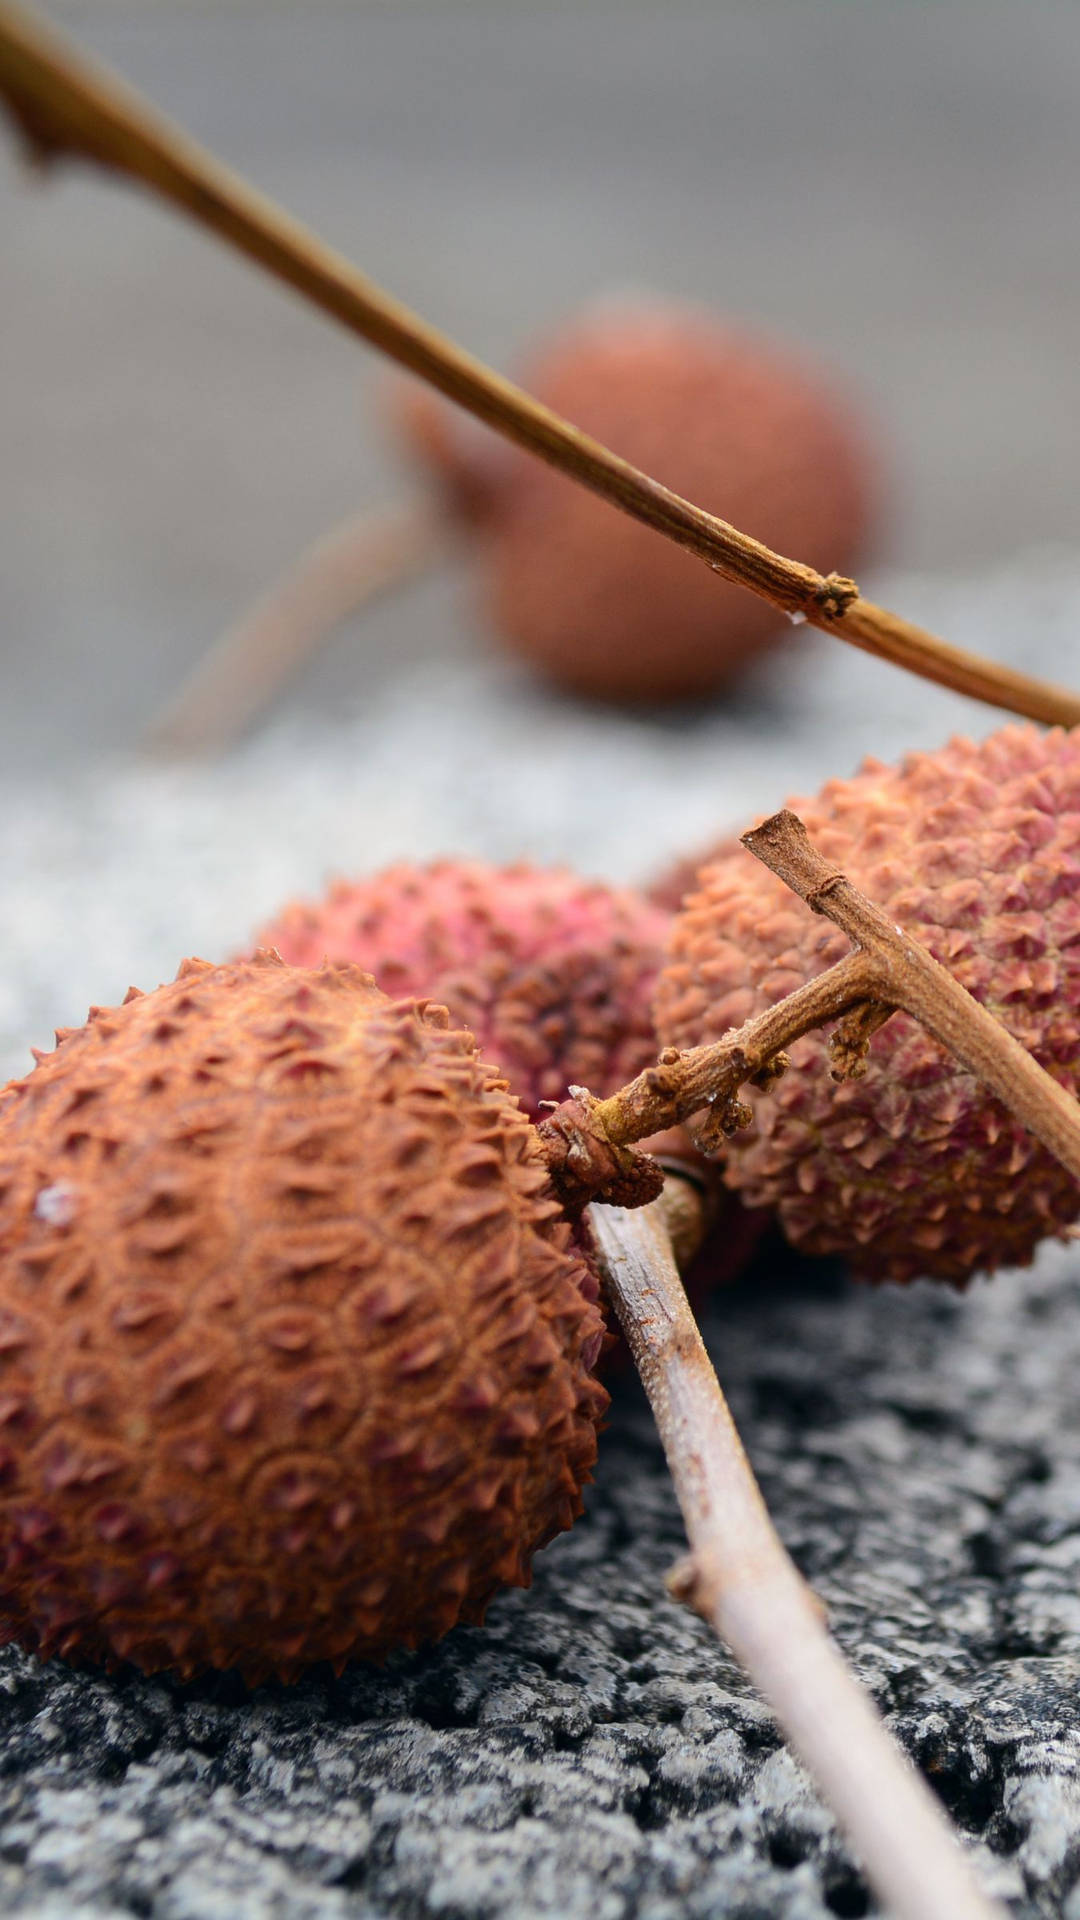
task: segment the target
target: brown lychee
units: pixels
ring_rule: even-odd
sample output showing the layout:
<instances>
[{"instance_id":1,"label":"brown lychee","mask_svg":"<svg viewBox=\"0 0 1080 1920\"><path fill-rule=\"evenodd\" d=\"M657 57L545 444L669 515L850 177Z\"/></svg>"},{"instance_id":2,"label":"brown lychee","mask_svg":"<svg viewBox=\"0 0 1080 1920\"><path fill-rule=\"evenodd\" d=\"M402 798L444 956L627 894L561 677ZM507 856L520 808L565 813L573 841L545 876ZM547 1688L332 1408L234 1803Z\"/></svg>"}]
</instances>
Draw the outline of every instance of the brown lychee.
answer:
<instances>
[{"instance_id":1,"label":"brown lychee","mask_svg":"<svg viewBox=\"0 0 1080 1920\"><path fill-rule=\"evenodd\" d=\"M503 868L476 860L443 859L422 867L402 862L370 877L335 883L320 901L292 903L258 932L257 945L276 949L290 962L311 967L325 958L351 961L371 972L385 992L435 998L475 1035L482 1055L498 1064L527 1111L535 1117L542 1101L564 1099L570 1084L582 1084L603 1097L628 1081L654 1059L657 1050L650 1006L671 918L632 890L584 880L567 868L539 869L523 863Z\"/></svg>"},{"instance_id":2,"label":"brown lychee","mask_svg":"<svg viewBox=\"0 0 1080 1920\"><path fill-rule=\"evenodd\" d=\"M597 309L569 324L523 366L521 383L538 399L660 482L780 551L826 571L849 572L864 548L873 514L871 464L848 406L795 352L692 309L652 304ZM401 405L401 422L418 454L432 467L454 511L484 530L483 597L494 629L507 646L562 684L587 695L642 701L685 699L726 688L760 650L790 631L775 608L711 573L702 563L531 455L479 434L431 393L415 393Z\"/></svg>"},{"instance_id":3,"label":"brown lychee","mask_svg":"<svg viewBox=\"0 0 1080 1920\"><path fill-rule=\"evenodd\" d=\"M231 966L186 962L174 983L93 1015L0 1097L0 1616L9 1635L43 1654L180 1672L235 1666L251 1681L435 1639L459 1621L478 1621L497 1587L528 1582L531 1554L579 1513L606 1396L590 1374L603 1335L596 1284L552 1195L537 1134L466 1033L449 1028L444 1010L386 997L355 967L299 970L266 955Z\"/></svg>"},{"instance_id":4,"label":"brown lychee","mask_svg":"<svg viewBox=\"0 0 1080 1920\"><path fill-rule=\"evenodd\" d=\"M421 867L402 863L358 881L337 881L320 901L291 903L259 932L256 943L299 965L316 965L325 958L351 961L370 971L387 991L435 998L474 1033L483 1056L496 1062L529 1115L541 1118L543 1102L563 1099L571 1085L584 1085L601 1096L615 1091L653 1062L657 1049L651 1006L672 917L633 890L582 879L567 868L539 869L523 863L502 868L475 860L445 859ZM709 1214L721 1213L686 1276L696 1297L734 1278L747 1262L770 1215L746 1213L732 1193L720 1194L706 1163L680 1129L643 1145L665 1163L709 1180Z\"/></svg>"},{"instance_id":5,"label":"brown lychee","mask_svg":"<svg viewBox=\"0 0 1080 1920\"><path fill-rule=\"evenodd\" d=\"M873 1038L865 1077L837 1086L830 1079L826 1036L814 1033L791 1048L791 1068L770 1093L754 1099L755 1123L730 1141L724 1175L749 1204L775 1206L790 1240L814 1253L840 1253L868 1277L906 1280L921 1275L963 1283L975 1271L1028 1262L1040 1240L1071 1225L1080 1209L1074 1181L1020 1124L907 1015L897 1013ZM868 761L852 779L830 781L815 799L793 801L815 845L898 924L909 930L1072 1092L1080 1085L1080 733L1009 725L981 744L955 738L938 752L909 754L897 767ZM728 849L706 865L674 928L671 960L657 989L657 1021L664 1042L689 1046L724 1034L851 950L844 934L809 910L742 848Z\"/></svg>"}]
</instances>

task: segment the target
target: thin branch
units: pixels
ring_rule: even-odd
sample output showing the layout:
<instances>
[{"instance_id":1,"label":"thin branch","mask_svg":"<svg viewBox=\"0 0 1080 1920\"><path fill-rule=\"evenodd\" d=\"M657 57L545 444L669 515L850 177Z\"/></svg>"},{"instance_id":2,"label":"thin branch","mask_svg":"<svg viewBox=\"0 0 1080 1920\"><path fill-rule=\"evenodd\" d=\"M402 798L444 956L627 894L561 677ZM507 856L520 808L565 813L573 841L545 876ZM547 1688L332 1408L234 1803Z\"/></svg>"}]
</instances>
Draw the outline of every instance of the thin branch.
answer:
<instances>
[{"instance_id":1,"label":"thin branch","mask_svg":"<svg viewBox=\"0 0 1080 1920\"><path fill-rule=\"evenodd\" d=\"M692 1548L671 1579L672 1591L703 1617L729 1646L775 1713L779 1723L852 1841L873 1886L896 1920L1002 1920L1001 1909L982 1894L936 1799L889 1736L876 1710L826 1632L817 1603L793 1565L772 1525L677 1273L658 1203L632 1213L602 1205L589 1208L588 1225L603 1264L607 1287L652 1406Z\"/></svg>"},{"instance_id":2,"label":"thin branch","mask_svg":"<svg viewBox=\"0 0 1080 1920\"><path fill-rule=\"evenodd\" d=\"M856 945L853 953L717 1042L681 1052L672 1046L624 1088L602 1101L580 1087L540 1124L552 1176L567 1206L576 1209L597 1197L633 1207L656 1197L646 1188L648 1165L632 1144L710 1110L711 1120L694 1128L699 1143L710 1148L752 1117L735 1096L747 1082L766 1086L787 1066L784 1049L813 1028L843 1020L834 1051L834 1075L840 1079L857 1073L873 1032L898 1008L912 1015L1011 1110L1080 1182L1080 1104L909 934L897 926L814 849L798 816L785 809L743 837L743 844L815 910L834 921Z\"/></svg>"},{"instance_id":3,"label":"thin branch","mask_svg":"<svg viewBox=\"0 0 1080 1920\"><path fill-rule=\"evenodd\" d=\"M602 1101L580 1086L538 1125L552 1179L566 1208L576 1212L594 1198L623 1207L638 1207L656 1199L661 1184L650 1159L633 1148L653 1134L684 1123L708 1110L711 1124L695 1126L696 1139L706 1148L720 1142L707 1136L732 1132L750 1117L735 1096L748 1081L767 1086L787 1067L785 1048L810 1031L837 1020L855 1008L884 999L882 976L872 956L857 951L718 1041L684 1051L671 1047L622 1089Z\"/></svg>"},{"instance_id":4,"label":"thin branch","mask_svg":"<svg viewBox=\"0 0 1080 1920\"><path fill-rule=\"evenodd\" d=\"M799 1038L869 1000L885 997L886 976L873 954L860 951L849 955L722 1039L690 1050L664 1049L656 1066L647 1068L625 1088L594 1105L594 1117L608 1139L621 1145L633 1143L662 1127L680 1124L707 1107L715 1109L721 1125L728 1105L740 1087L768 1073L771 1063L778 1063L772 1077L784 1070L783 1051Z\"/></svg>"},{"instance_id":5,"label":"thin branch","mask_svg":"<svg viewBox=\"0 0 1080 1920\"><path fill-rule=\"evenodd\" d=\"M1028 1051L915 940L877 908L813 847L797 815L785 809L742 838L745 846L817 912L834 921L880 968L888 987L877 996L912 1015L1011 1110L1075 1178L1080 1181L1080 1103L1039 1065Z\"/></svg>"},{"instance_id":6,"label":"thin branch","mask_svg":"<svg viewBox=\"0 0 1080 1920\"><path fill-rule=\"evenodd\" d=\"M135 94L10 0L0 0L0 93L34 152L45 161L72 153L128 175L152 189L356 333L500 432L706 562L720 575L761 595L782 611L962 694L1048 724L1080 723L1080 697L955 647L859 596L855 582L784 557L665 488L551 412L429 326L154 111Z\"/></svg>"},{"instance_id":7,"label":"thin branch","mask_svg":"<svg viewBox=\"0 0 1080 1920\"><path fill-rule=\"evenodd\" d=\"M145 744L151 752L170 754L206 753L223 750L303 665L331 629L364 602L423 572L445 549L449 522L445 513L431 501L419 499L386 513L352 515L312 544L224 634L146 733Z\"/></svg>"}]
</instances>

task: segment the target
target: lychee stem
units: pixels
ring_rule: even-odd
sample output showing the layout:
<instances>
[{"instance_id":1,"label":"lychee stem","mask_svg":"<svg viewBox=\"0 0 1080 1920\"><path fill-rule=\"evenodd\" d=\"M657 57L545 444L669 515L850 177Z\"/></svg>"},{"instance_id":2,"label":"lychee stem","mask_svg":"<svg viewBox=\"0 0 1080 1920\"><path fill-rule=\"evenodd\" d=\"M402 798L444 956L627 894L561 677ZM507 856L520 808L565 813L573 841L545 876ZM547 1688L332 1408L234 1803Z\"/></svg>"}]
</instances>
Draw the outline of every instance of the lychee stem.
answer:
<instances>
[{"instance_id":1,"label":"lychee stem","mask_svg":"<svg viewBox=\"0 0 1080 1920\"><path fill-rule=\"evenodd\" d=\"M800 819L785 809L742 837L742 843L811 907L841 928L878 972L879 986L874 999L906 1010L1009 1107L1076 1180L1080 1181L1080 1104L1034 1058L926 949L858 891L849 880L814 848Z\"/></svg>"},{"instance_id":2,"label":"lychee stem","mask_svg":"<svg viewBox=\"0 0 1080 1920\"><path fill-rule=\"evenodd\" d=\"M422 496L379 514L353 514L315 541L223 635L147 731L144 744L154 753L205 753L224 749L300 669L330 631L363 601L368 601L418 575L443 556L450 527L449 517L435 500Z\"/></svg>"},{"instance_id":3,"label":"lychee stem","mask_svg":"<svg viewBox=\"0 0 1080 1920\"><path fill-rule=\"evenodd\" d=\"M611 1298L652 1407L692 1549L670 1578L671 1592L696 1610L729 1646L775 1713L786 1735L846 1831L877 1893L897 1920L1002 1920L1002 1909L983 1895L938 1802L889 1735L875 1708L827 1633L817 1602L788 1556L771 1522L676 1269L659 1201L633 1212L595 1204L586 1216Z\"/></svg>"},{"instance_id":4,"label":"lychee stem","mask_svg":"<svg viewBox=\"0 0 1080 1920\"><path fill-rule=\"evenodd\" d=\"M145 104L140 97L10 0L0 0L0 92L36 157L45 163L67 153L81 156L143 183L345 325L492 427L700 558L725 578L750 589L784 612L962 694L1048 724L1080 723L1080 697L955 647L859 596L855 582L788 559L665 488L503 379L378 288L347 261Z\"/></svg>"},{"instance_id":5,"label":"lychee stem","mask_svg":"<svg viewBox=\"0 0 1080 1920\"><path fill-rule=\"evenodd\" d=\"M634 1205L633 1182L642 1160L629 1152L633 1144L711 1108L718 1127L730 1132L748 1116L734 1100L740 1086L755 1080L766 1083L785 1069L784 1049L809 1031L855 1012L856 1020L840 1032L834 1054L838 1079L854 1074L873 1033L895 1009L910 1013L1010 1109L1080 1183L1080 1103L909 934L895 924L814 848L800 819L785 809L742 837L742 843L815 911L831 919L856 943L854 952L717 1042L681 1052L671 1047L623 1089L600 1101L580 1087L540 1124L553 1180L569 1207L606 1195ZM642 1186L641 1199L653 1198Z\"/></svg>"}]
</instances>

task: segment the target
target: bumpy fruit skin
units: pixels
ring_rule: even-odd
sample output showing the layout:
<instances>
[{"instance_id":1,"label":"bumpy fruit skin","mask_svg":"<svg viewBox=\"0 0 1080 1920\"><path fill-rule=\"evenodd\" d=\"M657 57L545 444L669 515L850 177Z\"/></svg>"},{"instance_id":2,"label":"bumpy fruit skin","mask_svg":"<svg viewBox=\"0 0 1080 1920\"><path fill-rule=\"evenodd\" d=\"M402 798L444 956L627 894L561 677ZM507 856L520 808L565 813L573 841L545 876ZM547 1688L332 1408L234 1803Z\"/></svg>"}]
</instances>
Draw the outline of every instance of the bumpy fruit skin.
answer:
<instances>
[{"instance_id":1,"label":"bumpy fruit skin","mask_svg":"<svg viewBox=\"0 0 1080 1920\"><path fill-rule=\"evenodd\" d=\"M876 1279L940 1278L962 1284L976 1271L1029 1262L1038 1241L1071 1225L1080 1210L1075 1183L1021 1125L907 1015L897 1014L873 1037L865 1077L838 1086L830 1080L826 1035L813 1034L790 1049L792 1068L768 1095L754 1096L755 1123L731 1141L724 1175L750 1205L776 1205L789 1239L812 1253L843 1253L856 1271ZM912 754L895 767L868 761L852 779L831 781L815 799L792 801L816 846L898 924L909 930L1072 1092L1080 1083L1080 734L1011 726L978 744L956 738L938 752ZM671 960L658 989L657 1021L663 1041L687 1046L722 1035L849 952L846 936L809 911L743 849L727 849L705 867L674 928Z\"/></svg>"},{"instance_id":2,"label":"bumpy fruit skin","mask_svg":"<svg viewBox=\"0 0 1080 1920\"><path fill-rule=\"evenodd\" d=\"M186 962L174 983L93 1015L0 1098L0 1615L9 1635L42 1654L159 1670L237 1667L250 1682L435 1639L459 1621L478 1621L499 1585L528 1583L531 1553L578 1514L606 1395L589 1374L603 1334L594 1278L578 1256L549 1187L535 1132L464 1033L448 1030L442 1010L389 1000L355 967L302 972L266 955L232 967Z\"/></svg>"},{"instance_id":3,"label":"bumpy fruit skin","mask_svg":"<svg viewBox=\"0 0 1080 1920\"><path fill-rule=\"evenodd\" d=\"M538 870L524 864L501 869L481 862L441 860L425 867L401 864L356 882L339 882L318 902L292 904L260 931L257 943L300 965L316 965L324 958L353 961L373 974L384 991L436 999L474 1033L483 1056L495 1061L528 1112L535 1117L541 1101L563 1099L573 1083L603 1096L614 1091L656 1058L651 1002L671 918L633 892L583 880L567 869Z\"/></svg>"},{"instance_id":4,"label":"bumpy fruit skin","mask_svg":"<svg viewBox=\"0 0 1080 1920\"><path fill-rule=\"evenodd\" d=\"M785 554L827 571L850 571L865 547L876 491L863 441L843 402L792 352L690 309L651 305L594 311L566 327L521 370L522 384L539 400L668 487ZM746 590L722 581L699 561L523 450L506 446L497 457L473 432L451 430L444 402L413 399L403 421L417 453L430 463L454 507L488 528L483 596L494 629L511 649L574 691L603 698L642 701L684 699L715 692L735 681L751 657L791 632L781 613Z\"/></svg>"},{"instance_id":5,"label":"bumpy fruit skin","mask_svg":"<svg viewBox=\"0 0 1080 1920\"><path fill-rule=\"evenodd\" d=\"M679 912L688 896L696 890L700 870L728 853L740 851L740 843L736 835L728 835L690 853L675 858L664 868L656 873L645 888L647 898L664 911L674 915Z\"/></svg>"}]
</instances>

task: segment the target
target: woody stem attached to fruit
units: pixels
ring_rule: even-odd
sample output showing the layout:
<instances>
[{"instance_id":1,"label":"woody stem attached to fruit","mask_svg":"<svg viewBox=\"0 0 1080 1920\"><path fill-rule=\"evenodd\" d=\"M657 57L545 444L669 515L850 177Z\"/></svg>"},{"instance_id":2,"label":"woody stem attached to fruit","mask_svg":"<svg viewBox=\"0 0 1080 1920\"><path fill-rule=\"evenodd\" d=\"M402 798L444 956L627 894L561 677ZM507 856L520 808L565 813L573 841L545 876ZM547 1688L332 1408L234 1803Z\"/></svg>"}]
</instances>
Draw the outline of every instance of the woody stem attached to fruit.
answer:
<instances>
[{"instance_id":1,"label":"woody stem attached to fruit","mask_svg":"<svg viewBox=\"0 0 1080 1920\"><path fill-rule=\"evenodd\" d=\"M671 1047L624 1088L602 1101L579 1087L540 1126L556 1186L571 1208L602 1197L630 1207L651 1201L647 1161L632 1152L632 1144L708 1111L711 1119L696 1129L702 1145L715 1145L751 1117L735 1096L744 1084L766 1087L785 1070L784 1048L815 1028L839 1021L832 1045L835 1078L856 1077L874 1031L897 1009L911 1014L1010 1109L1080 1182L1080 1105L911 935L893 923L814 848L799 817L785 809L742 837L744 845L816 911L835 922L855 944L853 953L719 1041L683 1052Z\"/></svg>"},{"instance_id":2,"label":"woody stem attached to fruit","mask_svg":"<svg viewBox=\"0 0 1080 1920\"><path fill-rule=\"evenodd\" d=\"M785 613L958 692L1046 724L1080 723L1080 697L945 643L925 630L861 598L855 582L785 557L664 487L545 407L421 320L142 101L139 97L10 0L0 0L0 93L34 153L42 162L72 154L126 174L155 192L481 420L704 561L723 577L756 593Z\"/></svg>"},{"instance_id":3,"label":"woody stem attached to fruit","mask_svg":"<svg viewBox=\"0 0 1080 1920\"><path fill-rule=\"evenodd\" d=\"M924 947L877 908L814 848L796 814L783 810L743 837L743 844L807 902L811 910L825 915L844 931L879 972L877 1001L908 1012L1004 1103L1080 1182L1080 1105L986 1009L976 1001Z\"/></svg>"},{"instance_id":4,"label":"woody stem attached to fruit","mask_svg":"<svg viewBox=\"0 0 1080 1920\"><path fill-rule=\"evenodd\" d=\"M348 615L360 599L372 599L425 570L441 556L447 541L446 515L431 501L423 499L384 512L353 514L315 541L236 623L229 627L146 734L145 746L163 752L212 751L239 731L303 665L327 631Z\"/></svg>"},{"instance_id":5,"label":"woody stem attached to fruit","mask_svg":"<svg viewBox=\"0 0 1080 1920\"><path fill-rule=\"evenodd\" d=\"M817 1602L796 1570L774 1529L679 1279L662 1217L656 1204L633 1212L606 1206L590 1207L588 1221L610 1295L653 1409L692 1549L670 1578L671 1591L700 1614L731 1649L777 1715L779 1723L848 1833L878 1894L896 1920L989 1920L1001 1910L982 1896L937 1801L891 1740L874 1707L828 1636Z\"/></svg>"}]
</instances>

